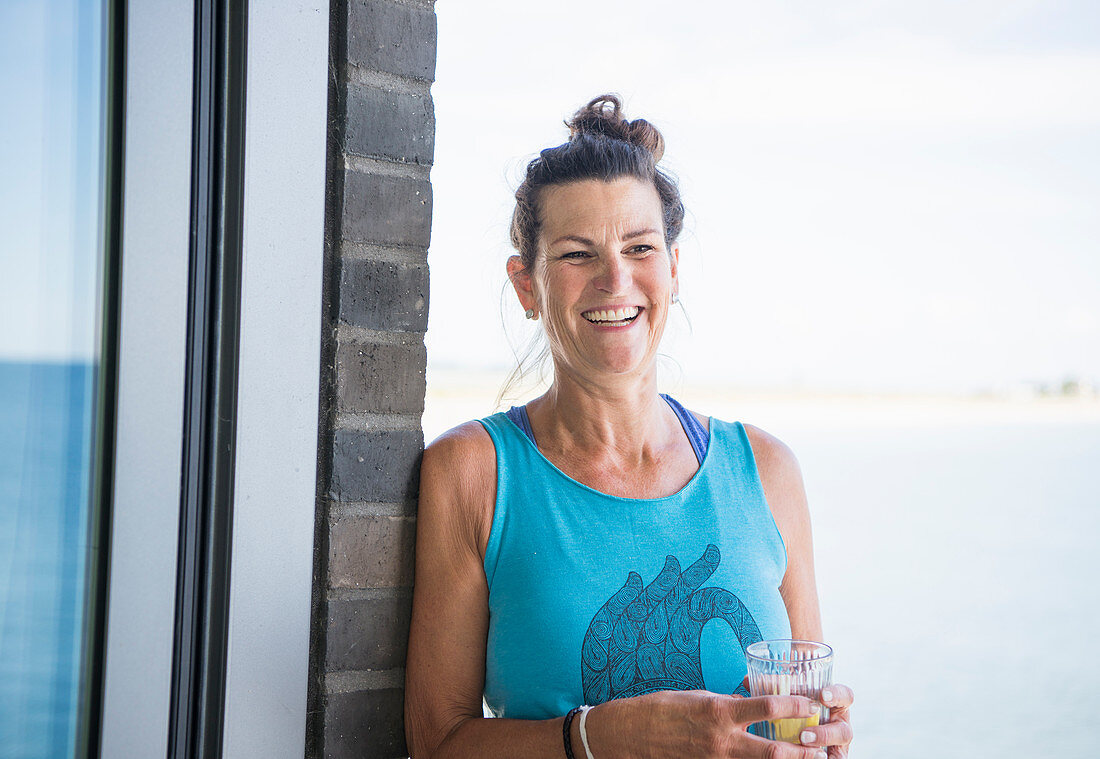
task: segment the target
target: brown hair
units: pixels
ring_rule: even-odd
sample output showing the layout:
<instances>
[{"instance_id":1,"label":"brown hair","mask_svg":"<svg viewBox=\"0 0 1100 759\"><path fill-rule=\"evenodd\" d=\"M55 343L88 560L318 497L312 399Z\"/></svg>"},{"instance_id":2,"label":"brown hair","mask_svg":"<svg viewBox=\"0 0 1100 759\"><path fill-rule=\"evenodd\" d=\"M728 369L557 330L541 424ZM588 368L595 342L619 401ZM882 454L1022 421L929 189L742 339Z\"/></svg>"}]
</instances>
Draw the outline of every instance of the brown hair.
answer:
<instances>
[{"instance_id":1,"label":"brown hair","mask_svg":"<svg viewBox=\"0 0 1100 759\"><path fill-rule=\"evenodd\" d=\"M542 188L588 179L609 181L626 176L653 183L662 205L666 245L670 245L678 238L683 226L684 208L676 182L656 166L664 153L664 140L659 131L645 119L628 120L623 116L621 99L613 94L605 94L595 98L575 113L566 124L570 131L570 139L561 145L544 150L528 164L524 180L516 190L516 206L513 214L510 236L525 268L532 269L535 260L541 223L539 202Z\"/></svg>"}]
</instances>

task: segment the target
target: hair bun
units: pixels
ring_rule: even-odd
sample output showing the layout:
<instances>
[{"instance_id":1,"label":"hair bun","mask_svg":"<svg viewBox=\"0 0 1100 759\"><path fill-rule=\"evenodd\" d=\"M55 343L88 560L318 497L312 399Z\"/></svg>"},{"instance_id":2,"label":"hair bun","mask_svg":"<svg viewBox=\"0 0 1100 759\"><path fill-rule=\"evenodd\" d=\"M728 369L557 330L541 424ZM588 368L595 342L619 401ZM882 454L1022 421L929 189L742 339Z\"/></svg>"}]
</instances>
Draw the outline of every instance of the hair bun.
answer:
<instances>
[{"instance_id":1,"label":"hair bun","mask_svg":"<svg viewBox=\"0 0 1100 759\"><path fill-rule=\"evenodd\" d=\"M654 163L660 161L664 151L664 140L658 129L644 119L627 120L622 113L622 102L616 94L605 94L595 98L576 112L566 124L570 131L570 140L578 139L582 135L600 135L634 144L644 148L652 154Z\"/></svg>"}]
</instances>

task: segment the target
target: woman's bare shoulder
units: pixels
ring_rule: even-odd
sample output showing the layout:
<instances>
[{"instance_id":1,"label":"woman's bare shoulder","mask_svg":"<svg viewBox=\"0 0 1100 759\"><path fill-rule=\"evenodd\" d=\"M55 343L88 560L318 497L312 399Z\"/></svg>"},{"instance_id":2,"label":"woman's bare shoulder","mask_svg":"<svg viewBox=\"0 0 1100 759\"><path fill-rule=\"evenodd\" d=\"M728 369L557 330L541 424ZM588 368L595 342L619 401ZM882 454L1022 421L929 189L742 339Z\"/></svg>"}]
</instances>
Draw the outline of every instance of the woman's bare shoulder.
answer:
<instances>
[{"instance_id":1,"label":"woman's bare shoulder","mask_svg":"<svg viewBox=\"0 0 1100 759\"><path fill-rule=\"evenodd\" d=\"M467 459L471 457L495 459L495 449L491 438L483 425L475 419L459 425L443 433L429 444L425 450L425 458L430 458L439 463L453 463L457 460Z\"/></svg>"},{"instance_id":2,"label":"woman's bare shoulder","mask_svg":"<svg viewBox=\"0 0 1100 759\"><path fill-rule=\"evenodd\" d=\"M804 485L799 463L792 449L777 437L752 424L743 424L752 449L761 483L767 502L785 537L790 529L798 529L808 518L808 510Z\"/></svg>"},{"instance_id":3,"label":"woman's bare shoulder","mask_svg":"<svg viewBox=\"0 0 1100 759\"><path fill-rule=\"evenodd\" d=\"M470 421L445 432L425 448L420 473L420 511L422 517L437 518L457 526L464 525L462 531L483 551L491 525L496 493L496 459L494 443L485 428L478 421Z\"/></svg>"},{"instance_id":4,"label":"woman's bare shoulder","mask_svg":"<svg viewBox=\"0 0 1100 759\"><path fill-rule=\"evenodd\" d=\"M790 475L792 470L798 471L798 462L793 450L777 437L760 428L748 423L742 423L752 448L758 467L761 471L765 468L774 473Z\"/></svg>"}]
</instances>

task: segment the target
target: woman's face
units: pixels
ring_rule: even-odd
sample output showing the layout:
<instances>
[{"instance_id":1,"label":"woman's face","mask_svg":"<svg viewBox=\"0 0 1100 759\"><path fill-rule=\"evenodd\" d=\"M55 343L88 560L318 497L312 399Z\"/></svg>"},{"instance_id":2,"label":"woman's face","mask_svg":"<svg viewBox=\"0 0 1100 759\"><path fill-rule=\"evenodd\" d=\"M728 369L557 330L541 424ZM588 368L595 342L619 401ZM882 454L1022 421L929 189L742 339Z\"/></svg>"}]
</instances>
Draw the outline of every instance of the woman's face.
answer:
<instances>
[{"instance_id":1,"label":"woman's face","mask_svg":"<svg viewBox=\"0 0 1100 759\"><path fill-rule=\"evenodd\" d=\"M610 182L587 180L545 188L541 198L542 231L533 273L523 272L517 256L508 265L524 308L534 308L544 321L556 367L580 378L597 380L608 375L643 374L653 369L657 349L666 323L671 296L678 290L677 274L678 248L666 248L661 203L654 185L631 178L621 178Z\"/></svg>"}]
</instances>

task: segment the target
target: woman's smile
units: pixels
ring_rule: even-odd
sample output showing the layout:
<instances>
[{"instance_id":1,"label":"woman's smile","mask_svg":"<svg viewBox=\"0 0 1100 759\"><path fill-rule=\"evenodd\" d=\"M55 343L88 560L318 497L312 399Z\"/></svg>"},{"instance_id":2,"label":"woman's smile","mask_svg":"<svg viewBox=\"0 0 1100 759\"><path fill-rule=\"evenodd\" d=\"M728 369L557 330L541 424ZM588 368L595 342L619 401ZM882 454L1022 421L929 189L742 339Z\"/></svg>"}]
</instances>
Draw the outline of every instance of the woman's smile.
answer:
<instances>
[{"instance_id":1,"label":"woman's smile","mask_svg":"<svg viewBox=\"0 0 1100 759\"><path fill-rule=\"evenodd\" d=\"M582 313L582 317L595 325L615 328L626 327L633 323L643 309L637 306L618 307L588 310Z\"/></svg>"}]
</instances>

